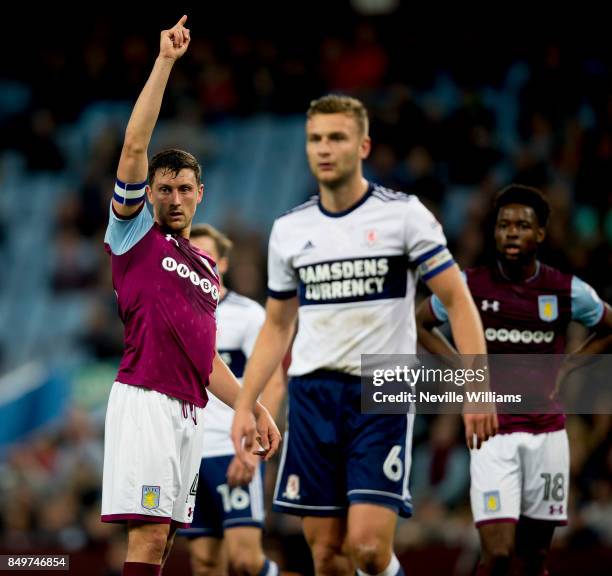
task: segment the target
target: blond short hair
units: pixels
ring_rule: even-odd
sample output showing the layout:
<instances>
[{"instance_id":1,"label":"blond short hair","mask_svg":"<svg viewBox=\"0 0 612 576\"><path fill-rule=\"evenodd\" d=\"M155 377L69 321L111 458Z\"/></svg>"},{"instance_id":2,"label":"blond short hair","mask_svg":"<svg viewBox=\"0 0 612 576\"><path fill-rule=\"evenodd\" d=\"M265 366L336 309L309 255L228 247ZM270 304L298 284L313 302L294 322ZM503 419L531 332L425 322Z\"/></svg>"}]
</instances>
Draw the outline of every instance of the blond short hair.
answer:
<instances>
[{"instance_id":1,"label":"blond short hair","mask_svg":"<svg viewBox=\"0 0 612 576\"><path fill-rule=\"evenodd\" d=\"M352 115L356 121L361 133L367 135L369 130L369 122L368 113L365 107L361 101L355 98L349 96L333 94L329 94L315 100L311 101L307 114L307 118L310 118L317 114L329 114L342 113Z\"/></svg>"}]
</instances>

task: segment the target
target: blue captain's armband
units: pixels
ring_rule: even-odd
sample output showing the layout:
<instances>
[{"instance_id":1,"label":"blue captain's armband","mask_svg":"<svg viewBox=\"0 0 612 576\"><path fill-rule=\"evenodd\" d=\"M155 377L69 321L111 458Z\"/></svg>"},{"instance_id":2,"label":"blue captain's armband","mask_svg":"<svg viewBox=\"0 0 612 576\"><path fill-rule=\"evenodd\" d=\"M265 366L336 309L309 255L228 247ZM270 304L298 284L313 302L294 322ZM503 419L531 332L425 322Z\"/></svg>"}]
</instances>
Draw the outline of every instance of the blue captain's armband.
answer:
<instances>
[{"instance_id":1,"label":"blue captain's armband","mask_svg":"<svg viewBox=\"0 0 612 576\"><path fill-rule=\"evenodd\" d=\"M129 206L138 204L144 200L146 188L146 181L140 183L132 184L125 183L118 179L117 178L115 185L113 199L120 204Z\"/></svg>"},{"instance_id":2,"label":"blue captain's armband","mask_svg":"<svg viewBox=\"0 0 612 576\"><path fill-rule=\"evenodd\" d=\"M415 262L418 272L423 280L426 281L455 264L452 256L448 249L444 246L439 246L434 249L420 256Z\"/></svg>"}]
</instances>

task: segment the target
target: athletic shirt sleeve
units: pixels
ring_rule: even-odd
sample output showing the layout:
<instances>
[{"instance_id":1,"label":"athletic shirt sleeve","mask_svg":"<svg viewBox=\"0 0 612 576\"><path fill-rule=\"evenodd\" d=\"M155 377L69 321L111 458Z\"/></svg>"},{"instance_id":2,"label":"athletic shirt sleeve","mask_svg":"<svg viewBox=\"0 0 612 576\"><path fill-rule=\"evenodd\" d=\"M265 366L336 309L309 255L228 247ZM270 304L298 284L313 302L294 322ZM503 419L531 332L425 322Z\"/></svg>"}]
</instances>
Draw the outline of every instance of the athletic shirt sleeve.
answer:
<instances>
[{"instance_id":1,"label":"athletic shirt sleeve","mask_svg":"<svg viewBox=\"0 0 612 576\"><path fill-rule=\"evenodd\" d=\"M432 312L434 316L440 323L444 323L448 322L448 313L444 305L436 295L432 295L430 299L430 307ZM461 271L462 278L467 282L467 277L464 271Z\"/></svg>"},{"instance_id":2,"label":"athletic shirt sleeve","mask_svg":"<svg viewBox=\"0 0 612 576\"><path fill-rule=\"evenodd\" d=\"M571 285L571 308L572 320L576 321L589 328L594 326L600 322L604 313L604 304L594 289L584 281L573 275Z\"/></svg>"},{"instance_id":3,"label":"athletic shirt sleeve","mask_svg":"<svg viewBox=\"0 0 612 576\"><path fill-rule=\"evenodd\" d=\"M111 200L109 211L109 220L105 235L104 241L110 248L112 253L118 256L126 253L138 243L149 231L153 226L153 219L146 205L145 201L133 217L123 218L114 212Z\"/></svg>"},{"instance_id":4,"label":"athletic shirt sleeve","mask_svg":"<svg viewBox=\"0 0 612 576\"><path fill-rule=\"evenodd\" d=\"M429 210L418 200L418 199L414 198L407 206L406 237L405 248L411 263L415 265L422 280L427 281L454 264L453 258L446 246L446 239L440 224Z\"/></svg>"},{"instance_id":5,"label":"athletic shirt sleeve","mask_svg":"<svg viewBox=\"0 0 612 576\"><path fill-rule=\"evenodd\" d=\"M284 247L279 231L279 223L277 220L273 226L270 237L268 255L268 294L272 297L278 299L288 299L296 296L298 283L296 275L287 255L283 249Z\"/></svg>"},{"instance_id":6,"label":"athletic shirt sleeve","mask_svg":"<svg viewBox=\"0 0 612 576\"><path fill-rule=\"evenodd\" d=\"M257 338L265 319L265 310L258 304L254 303L249 312L247 324L242 345L242 350L246 357L250 357Z\"/></svg>"}]
</instances>

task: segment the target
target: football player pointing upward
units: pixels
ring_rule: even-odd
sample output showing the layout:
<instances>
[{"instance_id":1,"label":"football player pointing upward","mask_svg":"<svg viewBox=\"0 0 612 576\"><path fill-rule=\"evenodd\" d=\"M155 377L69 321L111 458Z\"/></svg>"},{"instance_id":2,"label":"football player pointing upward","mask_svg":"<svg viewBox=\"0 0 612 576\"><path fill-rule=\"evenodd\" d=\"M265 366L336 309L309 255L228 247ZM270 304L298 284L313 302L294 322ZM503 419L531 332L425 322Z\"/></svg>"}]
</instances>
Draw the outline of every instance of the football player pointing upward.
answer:
<instances>
[{"instance_id":1,"label":"football player pointing upward","mask_svg":"<svg viewBox=\"0 0 612 576\"><path fill-rule=\"evenodd\" d=\"M135 105L126 130L105 240L111 261L114 288L117 294L119 314L125 326L125 350L109 400L106 417L102 507L102 521L128 523L128 549L123 574L129 576L157 575L170 549L177 526L190 524L201 454L201 437L198 428L207 399L205 385L220 399L232 406L240 386L215 351L216 327L215 314L219 298L219 280L211 258L188 242L191 221L203 195L200 165L190 153L174 149L159 153L148 163L147 150L160 109L164 90L175 61L185 53L191 40L184 15L174 27L161 33L159 54L146 84ZM254 407L262 443L273 452L279 441L278 430L262 405ZM153 218L145 205L145 193L153 207Z\"/></svg>"}]
</instances>

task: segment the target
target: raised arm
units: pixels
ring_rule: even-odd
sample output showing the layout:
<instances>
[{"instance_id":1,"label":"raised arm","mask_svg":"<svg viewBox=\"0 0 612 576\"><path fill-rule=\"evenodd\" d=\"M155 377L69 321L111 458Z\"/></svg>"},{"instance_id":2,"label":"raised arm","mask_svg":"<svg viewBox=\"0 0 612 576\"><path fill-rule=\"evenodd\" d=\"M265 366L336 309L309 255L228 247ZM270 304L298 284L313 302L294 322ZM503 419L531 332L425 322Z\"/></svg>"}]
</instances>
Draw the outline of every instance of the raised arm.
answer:
<instances>
[{"instance_id":1,"label":"raised arm","mask_svg":"<svg viewBox=\"0 0 612 576\"><path fill-rule=\"evenodd\" d=\"M113 199L114 210L121 216L128 217L138 210L144 199L144 191L148 168L147 152L153 131L158 118L164 93L169 76L175 61L185 53L190 43L190 32L184 25L188 17L184 15L171 29L162 31L160 38L160 51L149 77L134 107L126 129L121 155L117 171L117 182Z\"/></svg>"}]
</instances>

